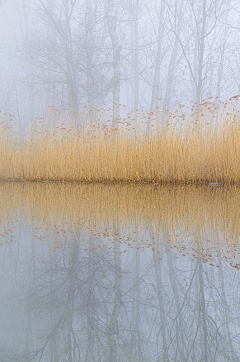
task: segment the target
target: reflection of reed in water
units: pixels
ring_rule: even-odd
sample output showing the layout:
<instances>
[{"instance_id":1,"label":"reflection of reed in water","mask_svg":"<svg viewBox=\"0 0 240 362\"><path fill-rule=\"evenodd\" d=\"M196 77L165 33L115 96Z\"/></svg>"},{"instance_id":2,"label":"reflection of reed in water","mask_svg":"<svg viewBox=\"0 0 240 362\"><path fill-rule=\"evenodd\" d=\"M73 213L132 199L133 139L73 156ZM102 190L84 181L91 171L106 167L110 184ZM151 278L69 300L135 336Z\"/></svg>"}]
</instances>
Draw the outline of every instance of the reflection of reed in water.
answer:
<instances>
[{"instance_id":1,"label":"reflection of reed in water","mask_svg":"<svg viewBox=\"0 0 240 362\"><path fill-rule=\"evenodd\" d=\"M17 220L23 216L28 222L39 240L51 240L54 250L67 247L77 243L84 244L86 249L108 248L113 249L116 242L123 245L121 251L125 252L125 247L136 248L143 250L147 248L155 249L156 245L164 242L179 253L193 257L200 256L205 261L214 262L215 256L218 252L222 251L234 266L238 265L238 241L240 233L240 193L238 187L231 187L213 188L206 186L156 186L118 185L114 186L100 185L55 184L25 184L5 183L0 185L1 238L1 242L11 234L12 222L17 226ZM96 240L93 246L88 243L90 235Z\"/></svg>"},{"instance_id":2,"label":"reflection of reed in water","mask_svg":"<svg viewBox=\"0 0 240 362\"><path fill-rule=\"evenodd\" d=\"M0 184L0 201L1 233L6 232L2 240L8 240L11 244L0 247L1 269L0 277L1 287L0 309L8 308L13 320L11 328L12 335L5 337L5 329L11 321L2 315L0 333L4 331L0 346L0 361L80 361L93 362L114 361L119 362L146 361L239 361L239 293L240 287L237 267L239 227L239 192L237 188L177 187L92 186L33 184L26 185ZM13 241L20 241L15 245L10 239L12 231ZM222 262L221 253L229 263Z\"/></svg>"}]
</instances>

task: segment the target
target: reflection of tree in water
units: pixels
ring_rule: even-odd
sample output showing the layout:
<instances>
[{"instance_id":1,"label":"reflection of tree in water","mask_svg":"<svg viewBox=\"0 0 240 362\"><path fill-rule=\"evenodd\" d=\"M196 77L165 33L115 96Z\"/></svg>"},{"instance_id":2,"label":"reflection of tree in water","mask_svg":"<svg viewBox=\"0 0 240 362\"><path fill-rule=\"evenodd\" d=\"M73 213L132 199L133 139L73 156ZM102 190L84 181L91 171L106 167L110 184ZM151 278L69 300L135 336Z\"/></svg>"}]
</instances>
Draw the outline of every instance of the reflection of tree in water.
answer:
<instances>
[{"instance_id":1,"label":"reflection of tree in water","mask_svg":"<svg viewBox=\"0 0 240 362\"><path fill-rule=\"evenodd\" d=\"M7 298L10 312L19 308L15 325L10 318L4 319L11 324L9 338L0 342L0 361L34 362L38 361L47 362L111 361L122 362L175 361L179 362L192 361L239 361L240 328L238 307L239 293L238 273L239 263L239 191L233 188L213 190L208 187L147 187L122 186L110 187L104 186L52 185L30 184L25 186L5 184L0 186L0 230L1 240L0 255L0 286L1 290L0 307L5 310ZM0 334L5 330L0 323ZM21 323L21 328L13 329Z\"/></svg>"},{"instance_id":2,"label":"reflection of tree in water","mask_svg":"<svg viewBox=\"0 0 240 362\"><path fill-rule=\"evenodd\" d=\"M16 283L22 281L24 293L15 300L25 309L25 317L24 342L16 354L9 340L8 348L2 348L1 361L51 361L55 362L94 361L214 361L239 361L239 329L238 296L237 271L224 262L218 267L213 267L203 262L200 258L178 257L174 250L169 248L166 241L168 234L161 234L162 242L154 250L148 249L142 252L136 248L129 248L126 253L120 253L120 244L115 241L113 250L99 249L93 251L85 250L76 244L71 249L64 249L54 252L32 248L29 260L20 255L21 263L26 263L25 273L16 276ZM94 249L98 242L93 235L89 234L89 249ZM88 236L82 234L83 239Z\"/></svg>"}]
</instances>

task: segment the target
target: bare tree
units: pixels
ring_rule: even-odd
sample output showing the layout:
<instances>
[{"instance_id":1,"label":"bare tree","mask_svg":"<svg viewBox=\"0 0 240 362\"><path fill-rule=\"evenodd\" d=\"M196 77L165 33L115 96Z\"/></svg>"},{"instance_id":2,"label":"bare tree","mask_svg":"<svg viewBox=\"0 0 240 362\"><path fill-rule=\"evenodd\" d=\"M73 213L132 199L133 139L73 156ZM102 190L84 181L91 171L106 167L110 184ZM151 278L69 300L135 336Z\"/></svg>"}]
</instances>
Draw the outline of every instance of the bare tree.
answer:
<instances>
[{"instance_id":1,"label":"bare tree","mask_svg":"<svg viewBox=\"0 0 240 362\"><path fill-rule=\"evenodd\" d=\"M113 121L115 121L119 118L120 114L119 109L120 111L120 70L121 72L120 64L120 60L121 48L117 32L116 25L117 19L114 13L114 4L113 0L107 0L107 12L106 16L109 35L111 40L112 48L112 56L113 78Z\"/></svg>"}]
</instances>

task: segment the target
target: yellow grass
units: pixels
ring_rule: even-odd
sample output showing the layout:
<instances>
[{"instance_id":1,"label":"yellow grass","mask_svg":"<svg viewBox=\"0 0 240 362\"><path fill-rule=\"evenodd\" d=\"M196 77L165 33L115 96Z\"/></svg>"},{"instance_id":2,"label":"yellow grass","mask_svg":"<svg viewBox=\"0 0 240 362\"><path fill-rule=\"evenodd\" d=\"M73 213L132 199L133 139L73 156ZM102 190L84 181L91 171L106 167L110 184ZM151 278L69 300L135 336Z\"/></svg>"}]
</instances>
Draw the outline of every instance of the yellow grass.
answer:
<instances>
[{"instance_id":1,"label":"yellow grass","mask_svg":"<svg viewBox=\"0 0 240 362\"><path fill-rule=\"evenodd\" d=\"M79 130L77 126L60 123L56 126L50 125L45 120L45 125L41 126L34 124L30 132L20 142L4 120L0 138L0 180L47 181L109 182L146 182L201 183L217 182L228 183L240 183L240 126L238 113L234 107L224 104L221 110L213 109L211 102L205 102L188 116L178 111L170 115L162 127L157 115L140 113L134 118L133 114L123 119L119 119L115 128L109 127L109 123L99 123L90 127L86 131ZM151 118L154 125L150 134L144 133L144 123L148 122L147 118Z\"/></svg>"}]
</instances>

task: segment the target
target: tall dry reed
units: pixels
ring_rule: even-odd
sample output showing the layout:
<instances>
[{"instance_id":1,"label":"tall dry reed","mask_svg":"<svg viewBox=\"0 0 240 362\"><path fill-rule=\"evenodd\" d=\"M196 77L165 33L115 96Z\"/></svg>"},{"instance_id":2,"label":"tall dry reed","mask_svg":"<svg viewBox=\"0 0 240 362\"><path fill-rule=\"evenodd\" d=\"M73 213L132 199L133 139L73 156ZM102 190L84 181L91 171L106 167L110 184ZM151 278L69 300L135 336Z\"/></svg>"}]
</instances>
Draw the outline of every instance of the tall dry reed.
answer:
<instances>
[{"instance_id":1,"label":"tall dry reed","mask_svg":"<svg viewBox=\"0 0 240 362\"><path fill-rule=\"evenodd\" d=\"M42 181L112 182L160 182L183 183L207 183L211 182L234 183L240 183L240 131L239 112L234 104L226 103L216 108L210 100L199 105L193 106L189 114L183 112L181 104L175 113L168 115L163 124L158 113L137 111L129 114L126 117L110 123L110 121L94 123L85 131L81 130L75 125L67 125L61 121L53 127L46 122L42 125L35 124L27 135L21 140L15 137L8 123L4 122L0 137L0 180ZM145 128L145 122L153 122L152 131L146 135Z\"/></svg>"}]
</instances>

